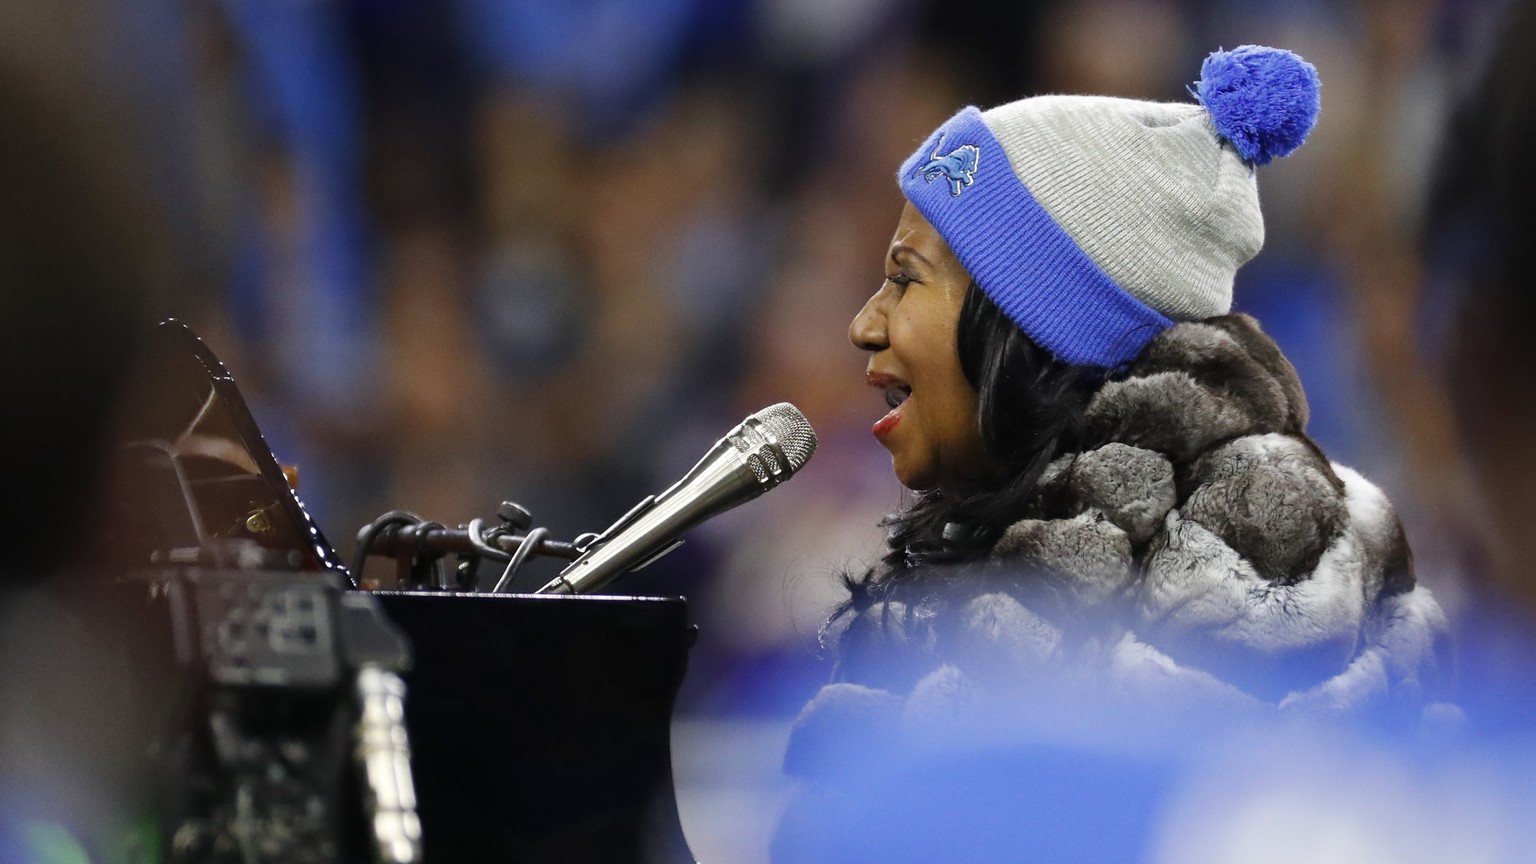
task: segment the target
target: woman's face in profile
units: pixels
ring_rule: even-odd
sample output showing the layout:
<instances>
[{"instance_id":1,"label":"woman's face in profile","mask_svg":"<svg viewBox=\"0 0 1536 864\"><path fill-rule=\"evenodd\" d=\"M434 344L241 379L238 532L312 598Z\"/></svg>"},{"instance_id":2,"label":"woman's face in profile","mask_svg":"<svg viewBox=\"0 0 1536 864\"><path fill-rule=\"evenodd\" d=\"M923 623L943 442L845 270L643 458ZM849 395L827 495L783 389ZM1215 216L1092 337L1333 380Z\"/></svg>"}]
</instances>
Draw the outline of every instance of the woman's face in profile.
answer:
<instances>
[{"instance_id":1,"label":"woman's face in profile","mask_svg":"<svg viewBox=\"0 0 1536 864\"><path fill-rule=\"evenodd\" d=\"M971 279L939 233L909 202L904 208L884 262L885 279L877 292L867 301L850 326L849 336L855 346L872 353L867 366L867 384L884 392L890 411L873 425L873 433L891 453L893 468L902 484L917 491L938 488L951 495L961 494L991 467L980 438L976 391L961 370L956 344L957 322Z\"/></svg>"}]
</instances>

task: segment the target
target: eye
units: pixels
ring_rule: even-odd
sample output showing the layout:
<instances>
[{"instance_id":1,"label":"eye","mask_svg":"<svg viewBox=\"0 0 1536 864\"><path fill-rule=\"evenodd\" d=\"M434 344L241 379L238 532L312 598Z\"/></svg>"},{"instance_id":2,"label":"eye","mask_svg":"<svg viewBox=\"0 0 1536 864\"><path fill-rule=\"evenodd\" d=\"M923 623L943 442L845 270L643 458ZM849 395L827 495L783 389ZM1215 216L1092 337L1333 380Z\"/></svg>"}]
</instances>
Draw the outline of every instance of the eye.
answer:
<instances>
[{"instance_id":1,"label":"eye","mask_svg":"<svg viewBox=\"0 0 1536 864\"><path fill-rule=\"evenodd\" d=\"M914 281L909 275L903 272L899 272L894 274L888 274L885 280L900 288L904 288Z\"/></svg>"}]
</instances>

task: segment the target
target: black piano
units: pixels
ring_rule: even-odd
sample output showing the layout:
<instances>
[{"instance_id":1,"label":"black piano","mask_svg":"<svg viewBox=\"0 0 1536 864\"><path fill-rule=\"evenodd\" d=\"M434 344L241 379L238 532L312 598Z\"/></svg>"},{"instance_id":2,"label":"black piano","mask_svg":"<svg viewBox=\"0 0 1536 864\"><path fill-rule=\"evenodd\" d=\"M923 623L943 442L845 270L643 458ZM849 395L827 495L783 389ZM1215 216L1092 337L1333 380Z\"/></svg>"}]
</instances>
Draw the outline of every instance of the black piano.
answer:
<instances>
[{"instance_id":1,"label":"black piano","mask_svg":"<svg viewBox=\"0 0 1536 864\"><path fill-rule=\"evenodd\" d=\"M251 740L280 740L284 718L304 713L270 705L330 703L358 730L355 688L313 670L380 664L393 668L405 685L404 724L410 753L408 786L394 806L412 805L419 820L419 846L396 853L434 864L461 862L692 862L678 817L671 773L670 720L694 633L682 598L486 594L447 590L361 591L293 492L227 370L207 346L180 322L162 323L151 361L129 399L137 406L124 433L114 480L113 557L129 576L115 580L175 633L161 656L196 682L201 706L243 701ZM216 842L237 831L232 800L278 800L255 780L222 782L217 754L202 765L198 794L166 789L161 861L266 861L282 856L251 843ZM304 845L313 860L389 859L368 843L370 809L348 799L330 808L338 839ZM324 797L370 800L356 740L324 790ZM196 707L182 718L201 745L182 747L185 752L229 750ZM295 585L327 598L294 617ZM190 824L202 827L204 843L184 842ZM374 631L356 623L371 615L379 619ZM336 853L313 857L317 845Z\"/></svg>"}]
</instances>

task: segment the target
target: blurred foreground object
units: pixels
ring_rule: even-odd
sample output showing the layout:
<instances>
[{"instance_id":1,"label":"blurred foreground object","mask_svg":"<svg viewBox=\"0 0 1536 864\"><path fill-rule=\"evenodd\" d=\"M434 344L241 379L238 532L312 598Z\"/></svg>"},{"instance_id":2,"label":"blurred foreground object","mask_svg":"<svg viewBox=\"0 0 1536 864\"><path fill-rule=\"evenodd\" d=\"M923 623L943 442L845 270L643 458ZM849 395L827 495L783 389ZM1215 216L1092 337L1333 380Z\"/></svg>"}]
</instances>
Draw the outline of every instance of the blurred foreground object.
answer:
<instances>
[{"instance_id":1,"label":"blurred foreground object","mask_svg":"<svg viewBox=\"0 0 1536 864\"><path fill-rule=\"evenodd\" d=\"M169 598L170 620L150 619L141 630L175 638L174 663L211 683L174 702L191 708L170 722L174 746L154 744L152 753L214 754L212 762L176 765L151 789L165 800L157 815L173 861L380 861L567 860L689 862L671 793L669 720L694 634L679 598L542 598L474 595L469 586L412 577L393 593L354 592L334 551L296 498L222 363L184 326L167 321L147 356L144 377L153 393L128 387L140 412L118 454L110 547L119 561L153 569L117 580L130 591L148 582L151 599ZM386 536L411 575L440 572L427 548L452 539L479 541L465 556L493 552L483 532L395 520ZM503 528L527 528L525 512L503 504ZM172 658L148 657L133 668L164 670ZM510 539L523 552L541 543L531 532Z\"/></svg>"},{"instance_id":2,"label":"blurred foreground object","mask_svg":"<svg viewBox=\"0 0 1536 864\"><path fill-rule=\"evenodd\" d=\"M1448 381L1467 455L1482 496L1482 509L1469 520L1487 531L1493 552L1479 575L1487 609L1497 609L1512 599L1526 616L1536 616L1536 582L1530 568L1536 557L1536 533L1530 529L1536 510L1531 491L1536 485L1536 384L1536 297L1529 286L1536 271L1536 166L1527 152L1536 133L1536 65L1528 50L1536 36L1536 3L1510 4L1496 45L1474 91L1451 123L1438 170L1424 242L1431 288L1456 309L1447 347Z\"/></svg>"},{"instance_id":3,"label":"blurred foreground object","mask_svg":"<svg viewBox=\"0 0 1536 864\"><path fill-rule=\"evenodd\" d=\"M57 575L60 613L85 625L89 639L65 647L81 664L63 684L67 689L101 687L112 713L78 718L88 725L110 715L114 733L100 759L115 767L129 787L121 801L83 812L67 803L20 809L19 823L59 825L76 837L90 838L110 856L142 854L173 862L412 862L420 860L420 836L402 707L408 648L370 595L348 592L341 564L302 508L221 363L187 328L172 320L159 326L121 390L133 410L124 413L109 463L103 518L80 536L90 559ZM42 775L21 778L21 788L90 787L102 781L103 764L41 757ZM20 731L44 754L93 733L71 722L55 735L21 724ZM118 819L139 825L132 851L102 834Z\"/></svg>"}]
</instances>

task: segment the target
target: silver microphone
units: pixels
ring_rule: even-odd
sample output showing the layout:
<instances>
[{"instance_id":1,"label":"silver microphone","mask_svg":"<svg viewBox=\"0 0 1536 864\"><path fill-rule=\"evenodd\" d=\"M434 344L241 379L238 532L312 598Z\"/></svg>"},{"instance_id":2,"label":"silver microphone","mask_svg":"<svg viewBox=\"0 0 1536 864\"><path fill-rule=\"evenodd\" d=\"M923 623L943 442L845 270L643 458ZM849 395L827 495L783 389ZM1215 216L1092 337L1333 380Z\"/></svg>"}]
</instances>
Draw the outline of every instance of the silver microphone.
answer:
<instances>
[{"instance_id":1,"label":"silver microphone","mask_svg":"<svg viewBox=\"0 0 1536 864\"><path fill-rule=\"evenodd\" d=\"M817 438L805 416L790 403L779 403L758 411L721 439L683 478L658 496L651 495L584 547L582 555L536 593L578 594L595 592L625 573L646 566L681 544L680 535L703 521L761 495L799 470L816 450Z\"/></svg>"}]
</instances>

